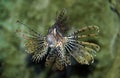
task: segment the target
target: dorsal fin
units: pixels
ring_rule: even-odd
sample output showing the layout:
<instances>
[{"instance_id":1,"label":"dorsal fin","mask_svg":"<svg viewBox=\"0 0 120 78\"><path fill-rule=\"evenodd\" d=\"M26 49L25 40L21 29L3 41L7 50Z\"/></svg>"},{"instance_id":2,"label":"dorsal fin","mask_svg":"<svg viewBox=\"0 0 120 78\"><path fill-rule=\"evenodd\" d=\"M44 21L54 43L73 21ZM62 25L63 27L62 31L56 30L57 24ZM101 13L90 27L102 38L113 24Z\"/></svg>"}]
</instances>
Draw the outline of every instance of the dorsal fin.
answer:
<instances>
[{"instance_id":1,"label":"dorsal fin","mask_svg":"<svg viewBox=\"0 0 120 78\"><path fill-rule=\"evenodd\" d=\"M35 29L29 28L31 27L23 23L19 20L16 21L16 22L22 25L27 28L30 34L29 35L36 36L40 36L42 35L34 30Z\"/></svg>"},{"instance_id":2,"label":"dorsal fin","mask_svg":"<svg viewBox=\"0 0 120 78\"><path fill-rule=\"evenodd\" d=\"M36 31L30 28L30 27L18 20L16 22L26 27L31 31L34 33L38 33Z\"/></svg>"},{"instance_id":3,"label":"dorsal fin","mask_svg":"<svg viewBox=\"0 0 120 78\"><path fill-rule=\"evenodd\" d=\"M64 33L68 28L67 22L68 16L67 18L66 11L67 13L66 9L62 9L58 14L56 18L56 21L54 25L56 27L62 32Z\"/></svg>"}]
</instances>

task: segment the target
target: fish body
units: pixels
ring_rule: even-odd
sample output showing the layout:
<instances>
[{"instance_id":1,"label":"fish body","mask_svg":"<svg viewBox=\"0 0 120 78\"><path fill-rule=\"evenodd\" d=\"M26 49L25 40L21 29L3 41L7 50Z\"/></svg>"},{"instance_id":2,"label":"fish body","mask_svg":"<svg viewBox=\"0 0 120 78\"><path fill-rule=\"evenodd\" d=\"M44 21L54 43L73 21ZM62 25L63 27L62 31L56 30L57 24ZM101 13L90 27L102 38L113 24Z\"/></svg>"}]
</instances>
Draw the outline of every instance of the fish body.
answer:
<instances>
[{"instance_id":1,"label":"fish body","mask_svg":"<svg viewBox=\"0 0 120 78\"><path fill-rule=\"evenodd\" d=\"M82 38L93 37L95 37L99 31L99 27L97 26L88 26L81 28L78 30L68 35L64 35L65 27L68 25L66 24L67 16L65 14L65 9L63 9L56 18L56 21L54 25L53 25L49 28L46 36L42 36L41 34L36 32L31 29L30 28L30 32L32 32L31 36L26 36L25 39L26 40L25 45L26 49L28 53L33 54L33 58L35 61L40 60L46 56L46 60L45 65L48 66L52 66L53 69L62 70L67 66L72 64L71 58L73 57L78 63L83 64L90 64L94 62L94 58L93 57L96 52L99 51L100 47L97 44L84 41L82 41ZM94 33L82 34L83 33L87 31L95 31Z\"/></svg>"}]
</instances>

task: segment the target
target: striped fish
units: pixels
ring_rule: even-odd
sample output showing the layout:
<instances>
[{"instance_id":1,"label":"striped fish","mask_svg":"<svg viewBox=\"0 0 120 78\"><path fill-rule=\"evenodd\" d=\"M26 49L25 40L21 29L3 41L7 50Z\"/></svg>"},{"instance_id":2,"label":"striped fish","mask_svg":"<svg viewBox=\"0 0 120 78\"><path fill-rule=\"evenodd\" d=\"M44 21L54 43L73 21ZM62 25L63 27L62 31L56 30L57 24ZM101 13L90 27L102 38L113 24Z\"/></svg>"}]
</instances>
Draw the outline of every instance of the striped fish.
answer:
<instances>
[{"instance_id":1,"label":"striped fish","mask_svg":"<svg viewBox=\"0 0 120 78\"><path fill-rule=\"evenodd\" d=\"M99 31L99 27L97 26L88 26L81 28L76 31L69 34L70 35L66 35L65 36L64 31L66 31L67 24L66 21L67 21L66 10L64 9L62 10L61 10L56 18L56 20L54 24L48 30L47 34L44 36L43 36L39 33L35 31L27 26L29 29L31 33L30 36L25 36L24 38L26 42L25 41L25 46L27 51L29 54L33 54L33 60L37 61L42 60L42 57L43 59L45 55L46 56L46 60L45 65L49 67L50 66L54 69L59 70L63 70L66 66L71 65L71 58L73 57L78 63L83 64L88 64L88 65L94 62L94 58L93 57L97 51L99 51L100 48L99 45L85 41L84 41L81 39L92 37L92 38L96 36L97 35ZM85 34L87 32L92 32L94 33L89 33Z\"/></svg>"}]
</instances>

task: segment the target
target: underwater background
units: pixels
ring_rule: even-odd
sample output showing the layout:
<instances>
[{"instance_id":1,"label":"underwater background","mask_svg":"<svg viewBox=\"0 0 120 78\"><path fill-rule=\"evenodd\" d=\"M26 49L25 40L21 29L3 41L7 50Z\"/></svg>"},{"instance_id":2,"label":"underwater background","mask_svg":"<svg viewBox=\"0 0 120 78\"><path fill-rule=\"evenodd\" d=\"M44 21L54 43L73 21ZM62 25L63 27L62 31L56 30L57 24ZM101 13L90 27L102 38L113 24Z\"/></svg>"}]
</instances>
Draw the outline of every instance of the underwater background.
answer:
<instances>
[{"instance_id":1,"label":"underwater background","mask_svg":"<svg viewBox=\"0 0 120 78\"><path fill-rule=\"evenodd\" d=\"M0 0L0 78L120 78L120 0ZM69 19L68 23L69 23L71 31L78 29L82 27L92 25L96 25L100 27L100 32L98 37L96 41L100 46L101 47L100 51L96 53L95 61L93 64L89 65L83 65L76 63L67 69L63 71L51 71L44 67L44 60L39 62L40 63L32 62L31 57L31 55L30 55L25 52L24 43L23 39L17 35L16 30L18 29L25 30L26 28L15 21L19 20L26 24L31 28L45 35L47 32L49 27L54 24L56 15L56 12L60 12L59 11L64 8L66 8Z\"/></svg>"}]
</instances>

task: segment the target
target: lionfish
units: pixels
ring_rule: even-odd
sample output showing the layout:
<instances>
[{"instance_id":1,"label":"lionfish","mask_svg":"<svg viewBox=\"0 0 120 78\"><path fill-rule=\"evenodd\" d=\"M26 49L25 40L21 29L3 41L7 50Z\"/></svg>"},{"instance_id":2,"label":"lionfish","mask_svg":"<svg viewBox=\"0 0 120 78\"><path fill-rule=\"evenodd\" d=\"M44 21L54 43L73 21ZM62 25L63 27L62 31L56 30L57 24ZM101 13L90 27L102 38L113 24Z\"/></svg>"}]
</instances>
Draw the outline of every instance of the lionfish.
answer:
<instances>
[{"instance_id":1,"label":"lionfish","mask_svg":"<svg viewBox=\"0 0 120 78\"><path fill-rule=\"evenodd\" d=\"M66 10L64 9L60 11L57 16L54 24L49 28L46 36L44 36L37 32L27 26L27 27L30 31L30 32L29 36L24 36L25 41L25 45L26 49L29 54L32 54L32 58L36 61L42 60L42 58L45 58L45 66L52 66L52 68L58 70L62 70L69 65L71 65L72 61L71 60L72 56L78 63L83 64L88 64L88 65L94 62L94 60L93 56L94 56L97 50L98 52L100 48L99 45L96 44L91 42L91 43L87 41L83 41L82 38L93 37L95 37L99 31L99 27L97 26L87 26L80 29L68 35L66 35L62 32L65 31L66 21L67 21ZM83 33L89 31L95 31L94 33L84 34Z\"/></svg>"}]
</instances>

